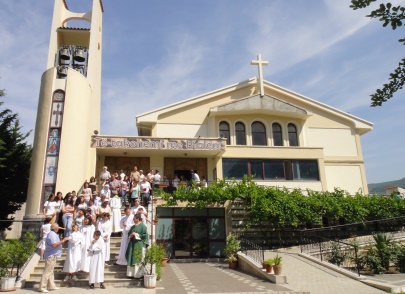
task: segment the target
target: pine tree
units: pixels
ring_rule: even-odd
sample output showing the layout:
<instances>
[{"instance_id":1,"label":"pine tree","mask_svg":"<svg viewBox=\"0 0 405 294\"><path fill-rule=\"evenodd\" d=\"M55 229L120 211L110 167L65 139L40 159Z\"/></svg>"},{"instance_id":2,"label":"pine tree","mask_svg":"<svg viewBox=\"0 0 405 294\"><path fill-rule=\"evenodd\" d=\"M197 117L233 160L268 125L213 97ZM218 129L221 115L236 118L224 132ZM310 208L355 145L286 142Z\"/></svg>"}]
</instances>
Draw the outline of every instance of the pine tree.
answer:
<instances>
[{"instance_id":1,"label":"pine tree","mask_svg":"<svg viewBox=\"0 0 405 294\"><path fill-rule=\"evenodd\" d=\"M22 133L18 115L14 113L9 109L3 107L4 102L0 102L0 193L1 203L0 216L0 220L10 220L10 222L0 222L0 230L7 228L12 224L13 215L21 206L26 200L28 185L29 171L31 159L32 147L27 144L26 140L30 133ZM0 90L0 97L5 95L5 90Z\"/></svg>"}]
</instances>

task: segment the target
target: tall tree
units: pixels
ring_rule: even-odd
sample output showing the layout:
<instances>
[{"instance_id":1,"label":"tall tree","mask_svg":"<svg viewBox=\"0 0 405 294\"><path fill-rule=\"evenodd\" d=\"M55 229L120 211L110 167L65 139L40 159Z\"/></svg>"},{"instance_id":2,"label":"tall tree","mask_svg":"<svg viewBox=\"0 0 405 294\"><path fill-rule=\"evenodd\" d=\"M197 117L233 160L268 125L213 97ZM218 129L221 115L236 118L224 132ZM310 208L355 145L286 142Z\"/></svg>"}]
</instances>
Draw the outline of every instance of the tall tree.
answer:
<instances>
[{"instance_id":1,"label":"tall tree","mask_svg":"<svg viewBox=\"0 0 405 294\"><path fill-rule=\"evenodd\" d=\"M7 228L11 225L13 219L12 215L17 211L26 200L28 185L29 172L31 157L32 147L27 144L26 140L30 133L22 133L18 115L14 113L9 109L3 107L4 102L0 102L0 189L2 206L0 210L0 220L10 220L10 222L0 222L0 230ZM0 89L0 97L5 96L5 91Z\"/></svg>"},{"instance_id":2,"label":"tall tree","mask_svg":"<svg viewBox=\"0 0 405 294\"><path fill-rule=\"evenodd\" d=\"M389 99L392 98L395 92L403 88L405 81L405 57L399 63L398 67L390 74L389 83L383 85L382 89L377 89L375 93L371 95L371 107L380 106ZM381 2L378 9L372 10L370 14L366 17L373 18L377 18L382 21L385 28L389 24L394 31L396 28L403 26L403 21L405 18L405 7L399 5L394 7L390 2ZM350 7L355 10L367 7L378 0L351 0L351 4ZM405 38L398 40L403 45L405 45Z\"/></svg>"}]
</instances>

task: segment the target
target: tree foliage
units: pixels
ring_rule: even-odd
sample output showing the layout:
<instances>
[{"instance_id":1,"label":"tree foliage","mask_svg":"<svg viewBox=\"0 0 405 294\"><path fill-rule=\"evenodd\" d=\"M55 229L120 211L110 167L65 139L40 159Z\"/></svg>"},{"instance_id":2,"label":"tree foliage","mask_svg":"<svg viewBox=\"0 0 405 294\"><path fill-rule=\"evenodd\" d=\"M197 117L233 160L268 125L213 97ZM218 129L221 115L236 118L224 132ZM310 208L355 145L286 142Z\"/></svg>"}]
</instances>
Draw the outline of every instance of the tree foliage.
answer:
<instances>
[{"instance_id":1,"label":"tree foliage","mask_svg":"<svg viewBox=\"0 0 405 294\"><path fill-rule=\"evenodd\" d=\"M398 67L390 74L389 83L384 84L381 89L377 89L375 93L370 96L372 101L371 106L380 106L389 99L393 97L394 93L403 88L405 81L405 57L399 63ZM367 17L372 18L376 18L383 22L384 27L390 25L393 30L403 26L403 21L405 18L405 7L399 6L401 5L394 6L389 2L384 2L379 5L378 9L373 10ZM355 10L367 7L377 0L352 0L350 7ZM405 38L398 40L405 46Z\"/></svg>"},{"instance_id":2,"label":"tree foliage","mask_svg":"<svg viewBox=\"0 0 405 294\"><path fill-rule=\"evenodd\" d=\"M16 212L26 200L26 195L28 187L28 181L32 147L25 142L30 132L26 134L22 133L19 121L18 114L12 112L10 109L4 108L4 102L0 102L0 190L2 194L2 208L0 211L0 220L13 220L10 216ZM12 222L0 222L0 229L4 229L10 226ZM4 96L4 90L1 90L0 96Z\"/></svg>"}]
</instances>

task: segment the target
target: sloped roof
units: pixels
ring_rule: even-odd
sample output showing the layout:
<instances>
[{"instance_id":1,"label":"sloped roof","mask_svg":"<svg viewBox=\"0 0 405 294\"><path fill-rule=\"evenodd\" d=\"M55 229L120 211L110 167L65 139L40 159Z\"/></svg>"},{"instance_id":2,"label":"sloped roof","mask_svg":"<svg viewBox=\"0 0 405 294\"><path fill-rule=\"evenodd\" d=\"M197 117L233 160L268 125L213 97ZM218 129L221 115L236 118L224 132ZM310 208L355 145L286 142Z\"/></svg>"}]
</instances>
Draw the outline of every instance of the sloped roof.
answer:
<instances>
[{"instance_id":1,"label":"sloped roof","mask_svg":"<svg viewBox=\"0 0 405 294\"><path fill-rule=\"evenodd\" d=\"M258 94L256 95L244 98L211 108L209 112L215 112L222 113L238 111L252 111L256 113L259 111L271 111L287 113L294 114L300 116L305 116L308 114L306 110L276 98L266 95L262 97Z\"/></svg>"},{"instance_id":2,"label":"sloped roof","mask_svg":"<svg viewBox=\"0 0 405 294\"><path fill-rule=\"evenodd\" d=\"M307 97L280 86L264 80L264 88L272 91L278 92L284 96L290 97L292 102L295 101L303 103L349 121L358 129L361 135L373 129L373 123L313 99ZM201 102L211 99L214 97L246 87L258 84L257 77L222 88L200 95L159 108L136 116L136 121L138 126L147 123L157 122L159 115ZM286 112L295 112L303 116L309 114L303 109L292 104L265 94L265 99L259 103L259 95L255 94L252 96L242 98L237 101L214 107L210 110L215 111L225 110L236 107L246 107L254 109L260 106L266 107L270 110L275 107Z\"/></svg>"}]
</instances>

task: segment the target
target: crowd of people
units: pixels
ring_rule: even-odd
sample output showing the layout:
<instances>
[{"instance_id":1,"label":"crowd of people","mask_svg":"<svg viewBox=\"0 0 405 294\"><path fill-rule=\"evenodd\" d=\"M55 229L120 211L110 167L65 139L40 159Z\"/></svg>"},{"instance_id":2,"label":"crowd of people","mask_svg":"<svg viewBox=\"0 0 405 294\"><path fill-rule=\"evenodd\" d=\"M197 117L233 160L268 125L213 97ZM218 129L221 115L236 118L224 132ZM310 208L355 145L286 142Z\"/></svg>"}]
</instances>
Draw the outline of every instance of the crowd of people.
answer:
<instances>
[{"instance_id":1,"label":"crowd of people","mask_svg":"<svg viewBox=\"0 0 405 294\"><path fill-rule=\"evenodd\" d=\"M111 174L105 166L99 176L100 184L99 186L94 176L84 183L79 195L74 191L69 192L63 197L62 192L51 194L45 202L43 208L44 223L42 227L41 258L45 259L46 265L53 255L48 254L55 251L53 244L68 242L67 256L64 264L63 271L66 275L63 281L78 280L77 272L89 272L89 287L94 289L94 283L101 283L100 288L105 288L103 283L104 269L110 259L110 240L112 235L122 237L119 254L116 265L127 265L127 276L138 278L144 274L140 271L134 271L134 265L139 261L133 252L138 249L144 252L150 233L147 228L147 222L149 224L147 207L153 196L153 190L162 186L175 189L189 185L183 177L178 178L175 174L171 185L165 176L161 176L159 170L150 170L145 173L136 166L128 177L124 172ZM45 267L43 279L53 280L48 284L54 289L53 277L49 273L49 266ZM191 180L206 186L205 178L201 181L197 173L191 171ZM46 292L46 281L42 281L40 289L41 292ZM125 207L123 217L121 213L121 207ZM55 232L59 234L57 240L55 236Z\"/></svg>"}]
</instances>

